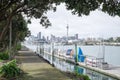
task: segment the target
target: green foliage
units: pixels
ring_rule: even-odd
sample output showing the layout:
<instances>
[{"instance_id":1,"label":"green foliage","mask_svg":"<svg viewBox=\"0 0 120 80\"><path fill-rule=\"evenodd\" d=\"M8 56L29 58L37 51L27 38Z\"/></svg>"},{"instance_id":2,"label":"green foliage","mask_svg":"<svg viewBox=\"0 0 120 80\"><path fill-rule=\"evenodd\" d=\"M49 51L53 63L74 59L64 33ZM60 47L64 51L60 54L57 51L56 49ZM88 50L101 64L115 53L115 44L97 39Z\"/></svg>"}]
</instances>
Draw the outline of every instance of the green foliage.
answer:
<instances>
[{"instance_id":1,"label":"green foliage","mask_svg":"<svg viewBox=\"0 0 120 80\"><path fill-rule=\"evenodd\" d=\"M13 15L17 15L21 13L22 13L27 16L29 21L27 22L29 22L32 17L37 18L35 19L39 18L41 20L42 18L40 17L42 17L46 14L48 10L53 10L54 12L55 8L53 5L54 1L56 4L58 1L50 0L11 0L13 1L9 0L2 0L2 2L0 2L0 13L1 11L0 18L1 16L0 21L4 20L8 20L6 19L11 15L15 16ZM46 28L49 24L49 20L47 18L43 21L41 21L43 26L46 26ZM60 0L59 1L60 2Z\"/></svg>"},{"instance_id":2,"label":"green foliage","mask_svg":"<svg viewBox=\"0 0 120 80\"><path fill-rule=\"evenodd\" d=\"M116 42L120 42L120 37L117 37Z\"/></svg>"},{"instance_id":3,"label":"green foliage","mask_svg":"<svg viewBox=\"0 0 120 80\"><path fill-rule=\"evenodd\" d=\"M82 71L83 69L81 67L81 69L77 66L76 65L74 75L76 76L77 80L90 80L90 78L86 75L82 74L83 72ZM78 71L78 69L79 69L79 70Z\"/></svg>"},{"instance_id":4,"label":"green foliage","mask_svg":"<svg viewBox=\"0 0 120 80\"><path fill-rule=\"evenodd\" d=\"M96 11L94 10L98 9L106 13L107 13L112 16L117 16L115 15L120 16L120 1L116 0L64 0L66 4L67 9L72 11L73 14L76 14L80 16L85 15L89 15L91 11Z\"/></svg>"},{"instance_id":5,"label":"green foliage","mask_svg":"<svg viewBox=\"0 0 120 80\"><path fill-rule=\"evenodd\" d=\"M16 47L16 50L20 50L22 46L21 45L19 42Z\"/></svg>"},{"instance_id":6,"label":"green foliage","mask_svg":"<svg viewBox=\"0 0 120 80\"><path fill-rule=\"evenodd\" d=\"M30 34L30 32L27 27L27 22L26 22L21 14L17 15L12 18L12 48L14 45L14 48L17 43L25 40L25 37L28 37ZM9 29L7 30L8 32L5 34L3 35L5 35L2 39L4 40L0 42L2 42L0 45L4 45L2 46L0 46L0 48L4 46L5 48L8 46L9 46ZM3 30L2 28L1 30ZM0 25L0 27L1 27L1 26Z\"/></svg>"},{"instance_id":7,"label":"green foliage","mask_svg":"<svg viewBox=\"0 0 120 80\"><path fill-rule=\"evenodd\" d=\"M87 75L81 74L80 74L76 72L75 74L78 80L90 80L90 79Z\"/></svg>"},{"instance_id":8,"label":"green foliage","mask_svg":"<svg viewBox=\"0 0 120 80\"><path fill-rule=\"evenodd\" d=\"M111 37L107 40L110 42L114 42L114 41L113 37Z\"/></svg>"},{"instance_id":9,"label":"green foliage","mask_svg":"<svg viewBox=\"0 0 120 80\"><path fill-rule=\"evenodd\" d=\"M9 33L9 26L12 21L12 43L20 41L23 41L25 37L30 35L30 32L27 27L27 22L30 23L31 23L31 19L36 18L36 19L40 19L40 24L46 28L49 26L51 26L51 24L49 20L46 15L48 11L52 10L55 11L56 11L56 6L60 4L61 3L65 3L67 10L71 10L72 14L76 14L80 16L85 15L89 15L91 11L94 11L98 9L106 13L107 13L112 16L120 16L120 1L118 0L0 0L0 13L1 11L0 18L0 48L5 49L7 45L8 47ZM23 16L27 17L26 22ZM24 16L23 15L21 14L24 14ZM118 41L120 41L119 39Z\"/></svg>"},{"instance_id":10,"label":"green foliage","mask_svg":"<svg viewBox=\"0 0 120 80\"><path fill-rule=\"evenodd\" d=\"M12 30L12 40L13 42L12 43L16 42L14 41L17 40L17 42L20 41L24 41L24 38L28 36L29 34L28 35L29 31L27 27L27 23L24 19L24 17L20 14L18 15L13 17L12 22L12 27L13 25Z\"/></svg>"},{"instance_id":11,"label":"green foliage","mask_svg":"<svg viewBox=\"0 0 120 80\"><path fill-rule=\"evenodd\" d=\"M3 60L8 60L9 59L9 55L7 49L5 52L1 52L0 55L0 59Z\"/></svg>"},{"instance_id":12,"label":"green foliage","mask_svg":"<svg viewBox=\"0 0 120 80\"><path fill-rule=\"evenodd\" d=\"M96 0L65 0L66 5L67 9L72 11L72 14L76 14L80 16L85 15L89 15L89 13L99 7L99 2Z\"/></svg>"},{"instance_id":13,"label":"green foliage","mask_svg":"<svg viewBox=\"0 0 120 80\"><path fill-rule=\"evenodd\" d=\"M17 65L16 60L13 60L3 65L0 69L0 73L2 77L10 79L13 78L20 76L21 72L21 70Z\"/></svg>"}]
</instances>

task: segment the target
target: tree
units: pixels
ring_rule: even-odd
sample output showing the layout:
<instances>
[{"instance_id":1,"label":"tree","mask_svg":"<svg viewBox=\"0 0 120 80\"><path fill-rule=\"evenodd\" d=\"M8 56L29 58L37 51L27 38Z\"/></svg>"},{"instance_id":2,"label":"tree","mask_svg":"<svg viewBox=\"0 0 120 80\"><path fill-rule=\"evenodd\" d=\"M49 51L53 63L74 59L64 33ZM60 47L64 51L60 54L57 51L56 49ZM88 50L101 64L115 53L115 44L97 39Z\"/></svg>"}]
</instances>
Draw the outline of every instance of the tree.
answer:
<instances>
[{"instance_id":1,"label":"tree","mask_svg":"<svg viewBox=\"0 0 120 80\"><path fill-rule=\"evenodd\" d=\"M9 33L9 26L12 20L12 19L14 16L22 14L22 15L26 15L27 18L28 16L28 20L30 23L30 19L33 18L31 17L40 18L41 21L40 22L43 26L47 27L51 25L49 21L45 15L45 12L46 14L47 10L51 10L55 9L52 4L54 3L48 0L0 0L0 13L1 11L0 16L0 46L3 48L5 48L4 45L5 47L5 43L9 40L7 40L8 38L7 34Z\"/></svg>"},{"instance_id":2,"label":"tree","mask_svg":"<svg viewBox=\"0 0 120 80\"><path fill-rule=\"evenodd\" d=\"M0 13L1 11L0 16L0 46L4 47L4 41L7 40L8 36L5 35L9 32L9 26L13 17L17 15L22 15L23 17L23 15L27 17L28 18L28 22L30 22L31 18L33 18L33 17L37 19L38 18L40 19L40 23L41 25L46 27L46 28L51 25L50 21L49 20L46 15L46 14L48 10L52 10L54 11L56 10L56 6L60 4L61 3L65 3L68 10L71 10L73 14L78 14L80 16L85 15L89 15L90 12L95 10L98 9L106 13L107 13L112 16L116 16L116 15L120 16L120 1L118 0L0 0Z\"/></svg>"},{"instance_id":3,"label":"tree","mask_svg":"<svg viewBox=\"0 0 120 80\"><path fill-rule=\"evenodd\" d=\"M24 41L24 38L29 35L28 34L29 31L27 27L27 24L22 15L20 14L21 15L14 16L12 22L12 37L13 41L12 42L13 44L18 41Z\"/></svg>"},{"instance_id":4,"label":"tree","mask_svg":"<svg viewBox=\"0 0 120 80\"><path fill-rule=\"evenodd\" d=\"M18 41L19 42L20 42L24 40L24 38L30 34L30 32L27 27L27 23L26 22L21 14L14 16L11 21L12 23L11 22L12 28L12 46L15 47ZM7 48L9 45L8 46L9 42L9 29L7 29L7 32L3 38L3 41L2 41L4 45L4 46L3 50Z\"/></svg>"},{"instance_id":5,"label":"tree","mask_svg":"<svg viewBox=\"0 0 120 80\"><path fill-rule=\"evenodd\" d=\"M114 41L113 37L111 37L107 40L110 42L114 42Z\"/></svg>"},{"instance_id":6,"label":"tree","mask_svg":"<svg viewBox=\"0 0 120 80\"><path fill-rule=\"evenodd\" d=\"M120 16L120 1L118 0L65 0L66 5L68 10L71 10L73 14L78 14L79 16L84 15L89 15L90 12L95 10L98 9L106 13L107 13L112 16L116 16L116 15Z\"/></svg>"},{"instance_id":7,"label":"tree","mask_svg":"<svg viewBox=\"0 0 120 80\"><path fill-rule=\"evenodd\" d=\"M40 24L43 24L41 25L47 27L51 25L50 22L45 15L45 12L46 14L48 10L55 10L55 6L54 8L52 4L54 3L50 0L0 0L0 13L1 11L0 18L0 22L5 21L6 23L6 25L4 25L3 29L0 33L0 41L2 41L3 37L7 32L8 27L9 29L10 21L12 20L13 16L23 13L22 14L27 15L25 16L29 18L29 22L32 17L39 18L40 18Z\"/></svg>"},{"instance_id":8,"label":"tree","mask_svg":"<svg viewBox=\"0 0 120 80\"><path fill-rule=\"evenodd\" d=\"M118 38L114 41L119 42L120 42L120 37L117 37Z\"/></svg>"}]
</instances>

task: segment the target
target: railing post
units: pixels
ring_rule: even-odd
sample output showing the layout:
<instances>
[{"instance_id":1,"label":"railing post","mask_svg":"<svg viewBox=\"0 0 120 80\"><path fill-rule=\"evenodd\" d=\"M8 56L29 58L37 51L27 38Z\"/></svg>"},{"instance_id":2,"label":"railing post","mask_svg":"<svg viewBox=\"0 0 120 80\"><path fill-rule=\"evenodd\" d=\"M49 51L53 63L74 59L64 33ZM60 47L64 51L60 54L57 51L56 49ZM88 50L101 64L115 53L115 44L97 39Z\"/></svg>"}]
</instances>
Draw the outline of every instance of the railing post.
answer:
<instances>
[{"instance_id":1,"label":"railing post","mask_svg":"<svg viewBox=\"0 0 120 80\"><path fill-rule=\"evenodd\" d=\"M41 55L41 44L40 42L39 53L40 51L40 57Z\"/></svg>"},{"instance_id":2,"label":"railing post","mask_svg":"<svg viewBox=\"0 0 120 80\"><path fill-rule=\"evenodd\" d=\"M78 53L77 48L77 44L75 44L75 52L76 56L75 61L78 62Z\"/></svg>"},{"instance_id":3,"label":"railing post","mask_svg":"<svg viewBox=\"0 0 120 80\"><path fill-rule=\"evenodd\" d=\"M51 59L51 63L53 66L53 62L54 58L53 60L54 56L54 43L51 43L51 56L52 54Z\"/></svg>"}]
</instances>

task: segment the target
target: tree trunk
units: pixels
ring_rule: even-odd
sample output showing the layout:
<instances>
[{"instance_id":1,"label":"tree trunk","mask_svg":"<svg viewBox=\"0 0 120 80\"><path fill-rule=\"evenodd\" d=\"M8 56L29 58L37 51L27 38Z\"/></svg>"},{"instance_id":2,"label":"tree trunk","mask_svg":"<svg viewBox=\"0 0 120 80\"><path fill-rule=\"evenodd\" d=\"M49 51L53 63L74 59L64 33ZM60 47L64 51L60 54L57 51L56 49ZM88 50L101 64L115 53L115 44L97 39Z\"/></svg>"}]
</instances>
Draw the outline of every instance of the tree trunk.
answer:
<instances>
[{"instance_id":1,"label":"tree trunk","mask_svg":"<svg viewBox=\"0 0 120 80\"><path fill-rule=\"evenodd\" d=\"M1 43L2 47L0 47L0 52L4 51L5 47L5 44L3 43Z\"/></svg>"},{"instance_id":2,"label":"tree trunk","mask_svg":"<svg viewBox=\"0 0 120 80\"><path fill-rule=\"evenodd\" d=\"M12 19L12 15L10 15L7 21L6 25L3 29L0 35L0 42L2 42L2 40L6 33L8 28L9 28L10 22Z\"/></svg>"},{"instance_id":3,"label":"tree trunk","mask_svg":"<svg viewBox=\"0 0 120 80\"><path fill-rule=\"evenodd\" d=\"M15 41L13 45L13 52L12 57L14 58L15 55L17 51L16 48L17 43L17 39L15 39Z\"/></svg>"}]
</instances>

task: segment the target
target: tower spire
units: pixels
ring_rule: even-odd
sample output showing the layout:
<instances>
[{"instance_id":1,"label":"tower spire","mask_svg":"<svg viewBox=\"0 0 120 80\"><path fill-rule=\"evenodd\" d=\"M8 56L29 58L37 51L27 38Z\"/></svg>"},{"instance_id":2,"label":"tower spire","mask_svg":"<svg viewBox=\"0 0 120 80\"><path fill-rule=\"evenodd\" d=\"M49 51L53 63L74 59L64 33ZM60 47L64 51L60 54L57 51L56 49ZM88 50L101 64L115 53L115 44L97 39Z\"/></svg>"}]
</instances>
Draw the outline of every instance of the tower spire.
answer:
<instances>
[{"instance_id":1,"label":"tower spire","mask_svg":"<svg viewBox=\"0 0 120 80\"><path fill-rule=\"evenodd\" d=\"M68 34L69 28L68 23L66 29L67 27L67 41L68 39Z\"/></svg>"}]
</instances>

